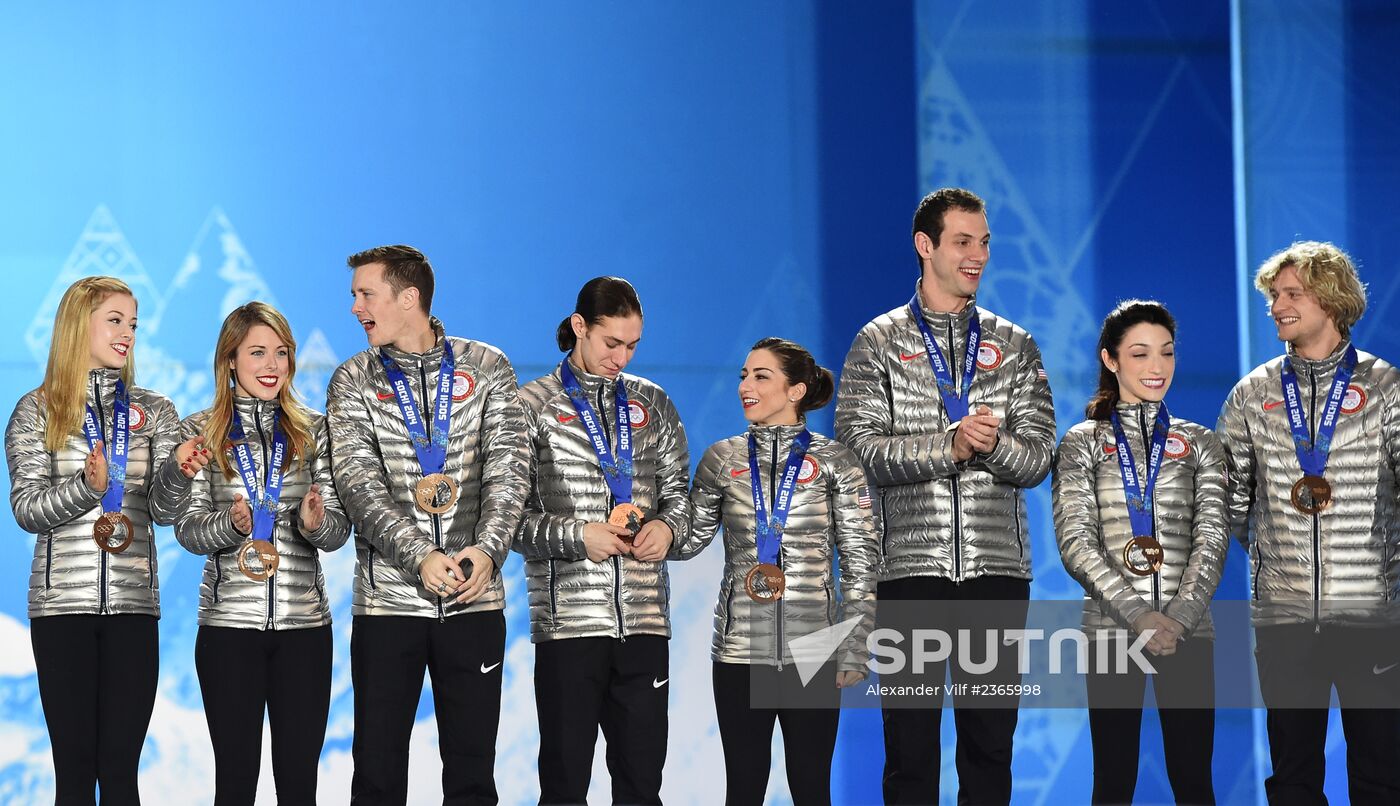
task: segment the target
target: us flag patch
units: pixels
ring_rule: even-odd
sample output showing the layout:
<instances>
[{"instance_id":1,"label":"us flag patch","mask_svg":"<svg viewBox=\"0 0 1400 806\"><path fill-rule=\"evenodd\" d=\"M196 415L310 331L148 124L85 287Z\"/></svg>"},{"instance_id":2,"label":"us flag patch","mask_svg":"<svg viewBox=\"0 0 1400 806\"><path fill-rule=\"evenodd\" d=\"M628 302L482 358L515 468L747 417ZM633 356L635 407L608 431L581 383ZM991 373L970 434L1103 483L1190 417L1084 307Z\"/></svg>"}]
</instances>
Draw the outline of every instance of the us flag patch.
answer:
<instances>
[{"instance_id":1,"label":"us flag patch","mask_svg":"<svg viewBox=\"0 0 1400 806\"><path fill-rule=\"evenodd\" d=\"M1037 373L1038 379L1044 381L1048 381L1048 376L1045 369L1041 367L1037 369Z\"/></svg>"},{"instance_id":2,"label":"us flag patch","mask_svg":"<svg viewBox=\"0 0 1400 806\"><path fill-rule=\"evenodd\" d=\"M868 486L861 486L858 490L857 502L859 508L869 509L872 508L872 497Z\"/></svg>"}]
</instances>

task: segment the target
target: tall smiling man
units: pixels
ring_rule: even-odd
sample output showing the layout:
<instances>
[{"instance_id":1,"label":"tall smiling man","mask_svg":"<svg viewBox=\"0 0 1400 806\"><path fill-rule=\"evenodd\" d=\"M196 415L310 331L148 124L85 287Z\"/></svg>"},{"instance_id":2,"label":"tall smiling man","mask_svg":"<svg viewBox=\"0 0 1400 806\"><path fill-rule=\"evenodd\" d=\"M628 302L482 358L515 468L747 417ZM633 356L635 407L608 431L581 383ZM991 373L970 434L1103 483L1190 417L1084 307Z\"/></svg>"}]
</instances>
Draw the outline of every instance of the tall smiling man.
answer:
<instances>
[{"instance_id":1,"label":"tall smiling man","mask_svg":"<svg viewBox=\"0 0 1400 806\"><path fill-rule=\"evenodd\" d=\"M1056 437L1052 401L1038 346L1023 328L974 304L989 257L990 233L983 200L965 189L945 188L925 196L915 212L912 237L921 272L913 299L867 324L856 337L843 369L836 413L836 436L859 456L879 491L883 520L883 570L878 588L881 625L903 630L930 625L957 637L959 629L971 630L975 660L985 656L985 630L1023 628L1031 571L1024 489L1038 485L1048 473ZM1016 699L955 700L959 803L1008 803L1011 795L1012 738L1017 722ZM941 697L924 702L884 701L885 767L883 784L886 803L926 803L939 801ZM975 678L955 665L951 671L953 682L1017 683L1014 653L1003 648L993 673ZM941 686L945 667L934 663L918 681ZM934 613L919 622L909 620L916 609ZM899 685L908 675L895 674L883 682ZM937 602L935 608L916 607L915 602Z\"/></svg>"},{"instance_id":2,"label":"tall smiling man","mask_svg":"<svg viewBox=\"0 0 1400 806\"><path fill-rule=\"evenodd\" d=\"M1217 431L1226 452L1229 471L1228 513L1232 532L1249 550L1259 684L1265 706L1273 774L1264 782L1270 804L1326 804L1323 790L1329 701L1335 685L1346 740L1349 795L1352 804L1400 804L1400 709L1400 512L1400 370L1355 346L1350 333L1366 309L1365 290L1349 257L1331 243L1299 242L1267 259L1258 271L1254 283L1265 299L1286 353L1258 367L1236 385L1224 405Z\"/></svg>"},{"instance_id":3,"label":"tall smiling man","mask_svg":"<svg viewBox=\"0 0 1400 806\"><path fill-rule=\"evenodd\" d=\"M505 640L504 591L499 572L520 521L529 489L530 445L513 367L499 350L484 343L446 335L442 323L430 314L434 283L431 265L419 250L401 245L378 247L350 256L352 312L364 329L370 346L338 367L326 392L335 482L354 527L357 554L351 654L355 720L352 804L404 804L407 798L409 741L425 669L431 676L439 737L444 804L494 804L497 799L493 772Z\"/></svg>"}]
</instances>

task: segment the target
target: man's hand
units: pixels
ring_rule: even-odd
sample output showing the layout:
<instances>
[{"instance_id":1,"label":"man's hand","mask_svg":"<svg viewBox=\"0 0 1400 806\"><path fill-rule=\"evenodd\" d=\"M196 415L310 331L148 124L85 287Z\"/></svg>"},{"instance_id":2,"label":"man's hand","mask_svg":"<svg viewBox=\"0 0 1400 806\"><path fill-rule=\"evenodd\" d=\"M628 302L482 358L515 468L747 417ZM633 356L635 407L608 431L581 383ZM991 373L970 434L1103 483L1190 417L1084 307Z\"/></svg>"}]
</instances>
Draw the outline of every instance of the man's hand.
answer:
<instances>
[{"instance_id":1,"label":"man's hand","mask_svg":"<svg viewBox=\"0 0 1400 806\"><path fill-rule=\"evenodd\" d=\"M978 406L977 411L966 416L958 423L954 431L953 451L955 460L961 462L969 461L975 454L987 454L995 449L998 439L998 429L1002 419L993 415L992 410L984 404Z\"/></svg>"},{"instance_id":2,"label":"man's hand","mask_svg":"<svg viewBox=\"0 0 1400 806\"><path fill-rule=\"evenodd\" d=\"M627 553L632 549L622 538L631 534L627 528L606 523L587 523L584 528L584 544L588 559L596 563L601 563L613 556Z\"/></svg>"},{"instance_id":3,"label":"man's hand","mask_svg":"<svg viewBox=\"0 0 1400 806\"><path fill-rule=\"evenodd\" d=\"M495 564L484 551L475 547L466 547L454 557L459 564L459 580L461 571L464 567L470 571L456 598L457 603L467 603L475 600L485 593L495 571Z\"/></svg>"},{"instance_id":4,"label":"man's hand","mask_svg":"<svg viewBox=\"0 0 1400 806\"><path fill-rule=\"evenodd\" d=\"M646 522L638 533L631 548L631 554L637 560L647 562L659 562L666 558L674 539L673 531L665 522L659 519L654 519Z\"/></svg>"}]
</instances>

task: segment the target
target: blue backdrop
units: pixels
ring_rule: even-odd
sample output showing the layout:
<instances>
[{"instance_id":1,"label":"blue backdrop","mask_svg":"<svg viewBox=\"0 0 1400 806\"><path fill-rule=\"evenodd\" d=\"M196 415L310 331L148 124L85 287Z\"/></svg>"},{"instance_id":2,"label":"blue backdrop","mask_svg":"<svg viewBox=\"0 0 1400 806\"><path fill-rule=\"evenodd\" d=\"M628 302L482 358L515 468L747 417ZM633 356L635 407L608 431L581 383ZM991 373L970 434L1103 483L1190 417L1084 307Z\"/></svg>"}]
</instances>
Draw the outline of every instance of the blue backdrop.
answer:
<instances>
[{"instance_id":1,"label":"blue backdrop","mask_svg":"<svg viewBox=\"0 0 1400 806\"><path fill-rule=\"evenodd\" d=\"M916 273L907 226L919 195L943 184L967 185L987 198L995 248L979 301L1030 328L1045 352L1062 432L1077 421L1096 372L1092 350L1100 317L1119 297L1157 296L1182 324L1173 411L1209 425L1239 373L1279 350L1248 277L1266 255L1297 237L1333 239L1359 258L1374 304L1356 335L1366 348L1394 359L1400 225L1387 205L1399 185L1396 10L1383 2L1173 3L925 1L862 5L820 0L782 4L416 3L402 8L297 4L1 7L0 94L0 268L12 282L0 305L15 343L0 359L0 406L39 383L57 296L78 276L115 273L134 285L140 303L139 382L169 394L185 414L209 403L211 347L223 313L252 297L272 301L290 317L300 342L299 389L318 407L331 369L365 344L349 310L347 253L383 242L413 242L438 266L437 311L452 332L492 342L509 353L523 382L559 360L551 336L584 279L608 272L633 279L646 307L646 334L632 368L668 388L687 423L693 455L744 426L735 399L736 370L753 340L775 333L801 340L837 369L858 326L907 299ZM158 803L212 800L212 760L191 659L200 561L160 532L162 684L143 760L143 790ZM664 797L673 802L717 803L721 756L710 697L708 639L720 558L714 551L674 568L672 731ZM3 516L0 652L0 802L39 802L51 797L51 774L25 619L25 579L34 541ZM1017 736L1016 803L1084 801L1091 761L1082 713L1026 710ZM510 633L497 770L503 803L534 800L536 735L523 581L517 558L507 565ZM334 703L322 768L322 803L347 801L351 721L348 663L350 551L325 560L336 621ZM1267 765L1253 712L1220 713L1215 776L1222 802L1255 803ZM877 802L882 758L878 712L844 713L834 786L842 803ZM1036 597L1077 598L1053 548L1046 485L1034 492ZM438 799L435 731L426 694L414 738L412 802ZM1155 719L1145 719L1141 800L1169 800ZM1233 552L1221 597L1242 598L1245 560ZM787 802L779 752L769 799ZM950 803L957 785L948 752L943 795ZM1344 799L1344 778L1334 762L1328 791ZM608 793L600 752L594 796ZM260 783L271 803L270 767Z\"/></svg>"}]
</instances>

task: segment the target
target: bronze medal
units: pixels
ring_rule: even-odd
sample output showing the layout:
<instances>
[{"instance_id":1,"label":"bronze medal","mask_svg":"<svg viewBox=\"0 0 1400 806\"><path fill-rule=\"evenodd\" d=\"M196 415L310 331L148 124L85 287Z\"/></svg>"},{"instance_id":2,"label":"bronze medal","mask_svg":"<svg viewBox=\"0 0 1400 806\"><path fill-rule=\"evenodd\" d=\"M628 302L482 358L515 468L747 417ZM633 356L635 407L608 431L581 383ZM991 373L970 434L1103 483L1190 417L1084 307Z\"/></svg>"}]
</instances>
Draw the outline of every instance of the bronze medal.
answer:
<instances>
[{"instance_id":1,"label":"bronze medal","mask_svg":"<svg viewBox=\"0 0 1400 806\"><path fill-rule=\"evenodd\" d=\"M776 602L782 598L785 588L785 576L783 570L775 564L767 563L759 563L748 572L745 578L745 591L754 602L765 603Z\"/></svg>"},{"instance_id":2,"label":"bronze medal","mask_svg":"<svg viewBox=\"0 0 1400 806\"><path fill-rule=\"evenodd\" d=\"M1123 558L1126 568L1132 573L1138 576L1150 576L1159 571L1163 564L1164 555L1162 547L1156 539L1150 536L1136 536L1124 547Z\"/></svg>"},{"instance_id":3,"label":"bronze medal","mask_svg":"<svg viewBox=\"0 0 1400 806\"><path fill-rule=\"evenodd\" d=\"M416 484L414 497L417 505L420 509L433 514L441 514L451 509L455 504L458 497L458 485L454 480L442 473L434 473L426 476Z\"/></svg>"},{"instance_id":4,"label":"bronze medal","mask_svg":"<svg viewBox=\"0 0 1400 806\"><path fill-rule=\"evenodd\" d=\"M272 577L276 572L280 563L280 554L270 541L247 539L238 547L238 561L240 571L251 580L262 582Z\"/></svg>"},{"instance_id":5,"label":"bronze medal","mask_svg":"<svg viewBox=\"0 0 1400 806\"><path fill-rule=\"evenodd\" d=\"M1309 515L1315 515L1328 508L1332 502L1332 489L1330 483L1322 476L1306 475L1293 485L1291 493L1291 501L1293 505L1299 512Z\"/></svg>"},{"instance_id":6,"label":"bronze medal","mask_svg":"<svg viewBox=\"0 0 1400 806\"><path fill-rule=\"evenodd\" d=\"M620 503L615 506L611 512L608 519L609 524L626 528L630 534L620 537L623 541L629 544L633 543L645 519L645 515L642 509L631 503Z\"/></svg>"},{"instance_id":7,"label":"bronze medal","mask_svg":"<svg viewBox=\"0 0 1400 806\"><path fill-rule=\"evenodd\" d=\"M104 551L115 554L125 551L131 544L134 536L132 523L129 518L120 512L105 512L95 521L93 529L93 537L98 546Z\"/></svg>"}]
</instances>

